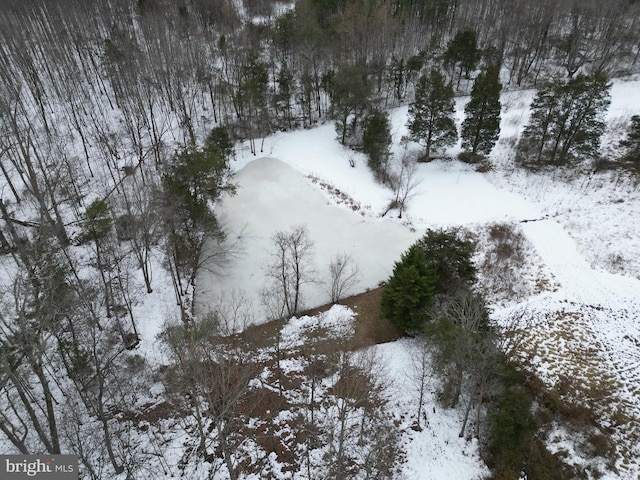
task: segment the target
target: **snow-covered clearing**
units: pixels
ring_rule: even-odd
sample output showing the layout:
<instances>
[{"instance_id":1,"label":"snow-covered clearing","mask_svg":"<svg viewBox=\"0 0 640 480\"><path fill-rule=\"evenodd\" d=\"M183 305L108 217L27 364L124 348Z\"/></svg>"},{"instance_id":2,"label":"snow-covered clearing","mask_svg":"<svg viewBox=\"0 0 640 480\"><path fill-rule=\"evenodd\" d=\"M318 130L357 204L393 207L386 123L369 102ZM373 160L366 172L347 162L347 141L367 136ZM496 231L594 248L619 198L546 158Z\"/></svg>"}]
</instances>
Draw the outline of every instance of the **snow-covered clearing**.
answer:
<instances>
[{"instance_id":1,"label":"snow-covered clearing","mask_svg":"<svg viewBox=\"0 0 640 480\"><path fill-rule=\"evenodd\" d=\"M399 255L429 227L453 225L472 225L498 221L516 221L540 216L540 210L509 191L496 189L484 176L457 162L440 161L422 165L416 175L417 187L408 209L407 220L399 219L394 211L381 218L392 198L392 192L375 181L362 156L340 146L336 141L332 124L317 128L278 135L265 141L265 152L271 156L255 160L241 151L235 181L239 186L237 194L221 201L217 211L226 230L233 252L225 265L205 270L200 274L199 309L204 309L224 291L227 296L241 290L257 309L260 305L259 291L266 283L264 272L273 248L271 239L276 232L289 230L298 225L306 225L315 244L314 253L316 283L305 290L306 306L321 305L329 300L323 284L327 279L327 267L333 255L344 252L352 256L360 270L359 291L374 287L388 278ZM356 167L350 167L349 158L355 161ZM396 112L395 119L400 123L401 117Z\"/></svg>"},{"instance_id":2,"label":"snow-covered clearing","mask_svg":"<svg viewBox=\"0 0 640 480\"><path fill-rule=\"evenodd\" d=\"M382 358L387 368L386 375L394 380L391 386L391 406L395 409L394 416L403 431L401 442L402 447L406 452L406 460L402 467L403 478L408 480L447 479L480 479L489 472L479 456L476 440L470 442L458 436L461 422L461 412L442 410L436 399L436 385L434 381L429 381L424 406L427 422L422 431L416 431L410 428L415 422L418 397L416 387L412 384L410 364L415 342L409 338L376 346L375 348Z\"/></svg>"},{"instance_id":3,"label":"snow-covered clearing","mask_svg":"<svg viewBox=\"0 0 640 480\"><path fill-rule=\"evenodd\" d=\"M640 217L640 192L632 183L609 174L577 175L572 179L523 172L510 165L509 149L526 120L531 91L505 94L501 140L491 159L495 169L488 174L477 174L471 167L450 159L419 165L415 193L402 220L393 210L381 218L391 199L391 192L374 181L363 156L338 145L332 125L275 135L264 140L263 158L255 159L244 149L239 149L235 164L238 195L223 200L217 210L235 247L233 257L214 275L204 272L199 278L198 307L206 310L218 297L243 291L261 319L259 293L265 284L264 267L268 261L273 234L305 224L315 244L313 255L316 282L305 286L305 304L310 307L328 301L325 285L327 264L336 253L349 253L360 267L359 291L386 280L400 254L429 227L465 226L475 230L491 222L522 223L522 230L556 283L558 288L497 306L494 315L500 322L512 311L525 308L535 317L524 354L531 369L552 387L562 378L570 377L573 396L594 409L600 424L618 444L617 473L608 468L605 478L637 478L640 473L640 287L639 235L636 219ZM458 412L440 412L430 420L429 429L405 435L407 453L406 478L478 478L485 472L474 445L457 440ZM640 109L640 81L615 82L609 120L613 127ZM403 341L378 347L399 379L409 343ZM392 112L395 158L403 153L399 140L406 132L406 107ZM397 416L407 415L412 407L400 387L396 402ZM578 451L559 430L553 434L556 450ZM573 454L577 463L584 462L579 451ZM604 145L614 145L614 140L605 139Z\"/></svg>"},{"instance_id":4,"label":"snow-covered clearing","mask_svg":"<svg viewBox=\"0 0 640 480\"><path fill-rule=\"evenodd\" d=\"M557 222L547 220L524 224L523 230L548 268L553 272L560 287L554 292L546 292L510 308L496 311L496 317L505 319L514 308L527 308L534 319L525 348L520 356L549 387L558 389L565 400L573 404L584 404L593 409L600 426L608 430L618 446L621 455L617 467L621 469L621 477L611 474L611 478L625 478L627 474L638 475L638 467L640 430L638 422L640 415L640 320L640 280L592 268L579 252L576 244Z\"/></svg>"},{"instance_id":5,"label":"snow-covered clearing","mask_svg":"<svg viewBox=\"0 0 640 480\"><path fill-rule=\"evenodd\" d=\"M239 186L237 195L225 199L219 206L220 216L229 236L228 241L235 244L233 255L222 269L222 277L215 281L220 272L203 270L198 281L210 286L199 290L199 309L205 309L210 295L223 289L229 295L242 290L248 301L259 309L260 305L260 289L267 284L264 271L273 250L271 238L276 232L289 230L298 225L305 225L314 244L314 266L319 282L323 280L331 258L343 252L350 254L359 266L362 279L358 290L373 287L390 275L394 260L398 258L404 249L416 239L418 234L390 219L373 219L329 203L320 190L313 187L313 183L288 165L274 158L262 158L249 163L235 176ZM309 306L324 304L329 300L322 284L317 284L305 291L304 303Z\"/></svg>"}]
</instances>

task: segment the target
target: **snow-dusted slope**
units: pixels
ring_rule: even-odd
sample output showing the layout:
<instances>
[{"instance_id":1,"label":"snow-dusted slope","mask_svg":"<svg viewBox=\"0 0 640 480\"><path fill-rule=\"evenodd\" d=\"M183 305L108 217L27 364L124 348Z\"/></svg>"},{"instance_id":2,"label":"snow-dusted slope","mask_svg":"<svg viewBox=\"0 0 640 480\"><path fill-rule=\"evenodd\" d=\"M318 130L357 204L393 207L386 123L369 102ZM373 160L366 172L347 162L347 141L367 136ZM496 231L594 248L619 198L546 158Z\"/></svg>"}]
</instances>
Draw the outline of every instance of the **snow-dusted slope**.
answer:
<instances>
[{"instance_id":1,"label":"snow-dusted slope","mask_svg":"<svg viewBox=\"0 0 640 480\"><path fill-rule=\"evenodd\" d=\"M540 221L524 223L522 227L528 238L533 244L546 265L552 269L562 286L562 290L567 297L586 304L617 305L629 303L636 304L640 299L640 280L625 276L612 274L592 267L584 258L578 250L575 242L562 227L554 220L549 219Z\"/></svg>"},{"instance_id":2,"label":"snow-dusted slope","mask_svg":"<svg viewBox=\"0 0 640 480\"><path fill-rule=\"evenodd\" d=\"M490 222L521 223L522 230L558 287L494 309L498 321L514 310L526 308L533 316L528 343L520 354L532 370L551 386L569 381L568 401L579 401L594 409L599 424L617 444L616 471L603 463L598 465L608 479L639 478L640 466L640 280L617 273L606 261L614 245L629 260L632 273L638 253L632 251L640 236L637 225L627 220L640 216L640 197L635 186L607 175L568 179L522 173L509 164L509 146L526 121L529 91L523 99L510 92L503 113L503 137L493 156L495 171L485 176L454 160L419 165L416 177L418 184L403 220L395 218L394 210L381 219L393 194L374 180L363 157L338 145L332 126L281 134L265 139L263 154L269 157L256 159L241 148L238 152L237 170L238 194L223 201L218 210L231 238L239 246L221 278L203 272L198 281L200 309L212 304L222 291L244 290L257 310L273 233L305 224L315 244L313 261L319 283L326 278L326 267L335 253L351 253L361 269L359 289L374 286L387 278L400 254L429 227L462 225L477 229ZM474 445L459 445L471 459L468 467L460 467L451 456L444 464L437 456L426 453L439 444L426 439L438 429L456 433L455 413L432 422L430 428L408 440L406 478L480 478L485 471L475 457ZM548 437L552 449L569 451L570 461L581 464L601 462L585 457L570 434L557 430ZM629 92L640 87L640 82L627 82L615 88L627 96L627 104L614 96L615 121L623 121L635 99ZM406 132L406 107L392 112L396 160L404 152L399 140ZM400 373L407 346L403 342L380 347L381 353L390 356L389 364ZM307 306L324 303L328 298L322 283L308 284L304 292ZM397 401L398 411L410 411L411 400L400 383Z\"/></svg>"},{"instance_id":3,"label":"snow-dusted slope","mask_svg":"<svg viewBox=\"0 0 640 480\"><path fill-rule=\"evenodd\" d=\"M553 272L560 286L556 292L528 299L526 305L535 315L535 322L529 337L528 347L521 357L526 359L551 388L565 381L571 388L565 399L594 409L599 426L610 432L618 447L619 456L616 463L621 475L610 472L608 478L637 478L640 473L640 424L640 334L640 280L610 273L592 267L578 251L575 243L558 223L552 220L524 224L523 230L548 268Z\"/></svg>"},{"instance_id":4,"label":"snow-dusted slope","mask_svg":"<svg viewBox=\"0 0 640 480\"><path fill-rule=\"evenodd\" d=\"M375 348L386 366L386 373L392 381L389 408L393 408L396 421L404 431L400 441L406 453L406 459L401 469L404 480L440 480L459 479L474 480L483 478L490 473L480 458L477 443L459 437L461 414L454 410L441 409L436 397L436 381L432 377L428 382L424 404L424 418L421 423L426 427L421 431L416 431L410 428L415 422L418 392L411 379L411 356L415 354L415 342L411 338L376 346Z\"/></svg>"},{"instance_id":5,"label":"snow-dusted slope","mask_svg":"<svg viewBox=\"0 0 640 480\"><path fill-rule=\"evenodd\" d=\"M540 211L532 204L512 193L495 187L484 176L457 162L436 162L421 165L416 173L417 186L408 206L407 219L397 219L397 211L392 211L381 219L392 197L392 192L375 181L362 156L340 146L335 140L332 126L328 125L313 129L277 135L265 141L265 152L273 156L256 159L240 151L235 180L238 186L237 195L224 199L216 209L227 233L232 256L223 268L204 269L200 275L197 301L200 312L207 309L222 295L241 290L259 312L259 292L267 282L264 272L273 248L271 239L276 232L289 231L300 224L306 226L314 243L313 259L315 283L305 286L305 304L310 307L328 302L325 284L328 264L336 254L346 253L352 256L359 268L359 290L374 287L388 278L401 253L428 228L453 225L482 224L495 221L513 221L541 216ZM349 158L357 165L350 167Z\"/></svg>"}]
</instances>

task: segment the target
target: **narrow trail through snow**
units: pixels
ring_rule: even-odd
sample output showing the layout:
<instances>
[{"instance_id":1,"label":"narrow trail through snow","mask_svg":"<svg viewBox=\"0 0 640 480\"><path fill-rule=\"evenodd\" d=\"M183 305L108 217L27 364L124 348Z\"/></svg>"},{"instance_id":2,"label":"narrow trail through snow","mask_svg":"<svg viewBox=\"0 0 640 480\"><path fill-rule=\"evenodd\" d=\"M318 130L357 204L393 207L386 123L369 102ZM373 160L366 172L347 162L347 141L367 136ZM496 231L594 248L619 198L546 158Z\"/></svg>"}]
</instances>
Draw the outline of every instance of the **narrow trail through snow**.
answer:
<instances>
[{"instance_id":1,"label":"narrow trail through snow","mask_svg":"<svg viewBox=\"0 0 640 480\"><path fill-rule=\"evenodd\" d=\"M595 269L590 265L579 252L575 242L557 221L549 219L535 222L522 223L522 228L528 238L534 246L546 265L551 269L563 286L562 290L567 296L581 301L586 304L596 304L607 305L632 302L637 305L640 301L640 280L610 273Z\"/></svg>"},{"instance_id":2,"label":"narrow trail through snow","mask_svg":"<svg viewBox=\"0 0 640 480\"><path fill-rule=\"evenodd\" d=\"M638 466L640 429L635 419L640 418L640 405L638 401L638 382L640 378L640 280L594 269L579 252L575 242L555 219L522 224L522 229L544 262L550 269L560 284L558 291L549 296L531 300L541 311L568 311L573 315L572 326L581 335L579 349L593 352L583 368L584 382L594 381L594 385L604 386L605 394L599 399L585 398L600 416L599 421L603 427L613 426L612 417L614 408L630 421L616 425L615 437L631 449L631 458L635 457L635 464L618 464L620 468L636 478L640 472L640 464ZM596 387L586 386L586 390Z\"/></svg>"}]
</instances>

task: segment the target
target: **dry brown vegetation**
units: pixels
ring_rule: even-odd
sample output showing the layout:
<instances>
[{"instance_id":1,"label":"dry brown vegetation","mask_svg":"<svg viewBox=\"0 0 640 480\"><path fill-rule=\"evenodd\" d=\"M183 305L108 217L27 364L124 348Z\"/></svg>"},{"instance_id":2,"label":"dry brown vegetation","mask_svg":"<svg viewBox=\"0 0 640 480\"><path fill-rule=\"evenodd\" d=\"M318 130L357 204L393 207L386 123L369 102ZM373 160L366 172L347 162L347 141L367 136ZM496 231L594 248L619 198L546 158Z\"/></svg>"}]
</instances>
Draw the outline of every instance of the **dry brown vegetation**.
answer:
<instances>
[{"instance_id":1,"label":"dry brown vegetation","mask_svg":"<svg viewBox=\"0 0 640 480\"><path fill-rule=\"evenodd\" d=\"M355 322L355 333L353 337L343 344L343 349L354 350L373 345L398 340L402 335L402 331L380 316L380 298L385 287L379 287L369 291L343 299L337 303L348 307L356 313ZM271 344L277 333L279 327L283 325L283 320L276 320L249 327L242 335L253 342L257 342L256 346L260 347ZM302 312L299 316L313 316L330 309L333 304L326 304ZM327 340L333 344L332 348L335 348L335 341Z\"/></svg>"},{"instance_id":2,"label":"dry brown vegetation","mask_svg":"<svg viewBox=\"0 0 640 480\"><path fill-rule=\"evenodd\" d=\"M148 404L141 412L127 412L122 416L140 431L151 429L164 432L185 429L185 451L179 465L186 475L195 462L203 460L215 468L226 468L231 472L254 472L265 478L272 478L271 467L266 458L275 458L282 471L300 472L307 469L307 475L329 475L323 478L347 478L361 469L371 470L373 478L391 478L397 462L402 454L396 442L397 433L386 408L385 382L372 374L382 368L376 355L371 352L355 352L360 348L396 339L401 334L378 317L381 288L339 302L356 312L355 320L346 312L343 318L346 330L321 320L332 305L324 305L298 315L299 321L282 319L250 327L239 334L226 336L198 325L165 336L175 350L174 362L163 368L160 377L168 393L168 400L157 405ZM244 447L253 441L261 453L256 456Z\"/></svg>"}]
</instances>

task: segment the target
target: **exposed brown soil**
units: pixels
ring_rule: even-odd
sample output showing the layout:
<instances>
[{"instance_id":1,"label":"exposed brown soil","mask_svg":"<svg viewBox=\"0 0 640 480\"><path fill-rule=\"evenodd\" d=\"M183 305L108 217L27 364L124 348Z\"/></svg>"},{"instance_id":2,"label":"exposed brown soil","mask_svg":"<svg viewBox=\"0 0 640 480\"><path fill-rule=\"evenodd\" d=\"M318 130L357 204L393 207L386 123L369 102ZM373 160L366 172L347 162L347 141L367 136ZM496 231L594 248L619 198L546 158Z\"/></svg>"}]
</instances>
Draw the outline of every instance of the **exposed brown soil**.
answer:
<instances>
[{"instance_id":1,"label":"exposed brown soil","mask_svg":"<svg viewBox=\"0 0 640 480\"><path fill-rule=\"evenodd\" d=\"M385 287L380 287L368 292L348 298L340 303L351 308L357 314L356 319L356 331L353 342L352 348L360 348L371 345L384 343L396 340L402 336L402 332L399 328L392 325L385 319L381 318L380 311L380 301L382 293Z\"/></svg>"},{"instance_id":2,"label":"exposed brown soil","mask_svg":"<svg viewBox=\"0 0 640 480\"><path fill-rule=\"evenodd\" d=\"M343 299L338 303L348 307L356 313L356 328L354 337L344 346L349 349L357 349L372 345L384 343L396 340L402 336L402 331L380 317L380 301L382 293L385 287L380 287L369 291ZM243 334L258 346L267 346L277 333L277 328L284 320L277 320L249 327ZM327 304L301 312L300 316L304 315L313 316L330 309L333 304Z\"/></svg>"}]
</instances>

